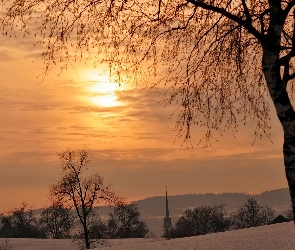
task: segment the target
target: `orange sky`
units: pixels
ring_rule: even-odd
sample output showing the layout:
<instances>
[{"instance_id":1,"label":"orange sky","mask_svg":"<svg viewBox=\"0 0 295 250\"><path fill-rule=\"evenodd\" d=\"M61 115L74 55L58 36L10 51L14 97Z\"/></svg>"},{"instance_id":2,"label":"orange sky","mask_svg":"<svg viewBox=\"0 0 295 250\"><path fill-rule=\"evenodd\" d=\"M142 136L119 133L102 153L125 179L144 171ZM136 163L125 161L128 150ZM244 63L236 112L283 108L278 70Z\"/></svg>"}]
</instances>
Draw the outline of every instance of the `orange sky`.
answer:
<instances>
[{"instance_id":1,"label":"orange sky","mask_svg":"<svg viewBox=\"0 0 295 250\"><path fill-rule=\"evenodd\" d=\"M15 38L11 39L0 37L0 69L1 77L0 100L0 136L1 140L0 161L0 212L18 206L24 201L36 208L46 205L50 185L55 183L59 175L59 160L56 154L67 149L88 149L92 156L92 170L100 172L107 182L111 183L118 194L126 197L129 201L157 195L164 195L166 184L171 195L188 193L225 192L246 192L255 193L287 186L284 174L282 151L282 130L274 114L272 121L272 144L266 137L254 143L254 126L250 120L246 126L241 126L235 138L229 133L222 136L215 135L218 142L212 141L212 147L206 148L197 145L202 133L199 128L193 126L193 140L194 148L188 148L187 144L182 145L182 139L175 140L176 133L172 131L175 120L168 118L174 109L171 105L166 107L157 93L144 91L134 86L124 86L119 93L115 92L116 87L112 84L106 86L107 78L100 68L94 69L91 63L86 64L80 63L74 64L75 70L70 68L58 77L59 69L55 69L42 83L37 77L42 71L42 60L39 56L41 52L40 48L33 47L30 39Z\"/></svg>"}]
</instances>

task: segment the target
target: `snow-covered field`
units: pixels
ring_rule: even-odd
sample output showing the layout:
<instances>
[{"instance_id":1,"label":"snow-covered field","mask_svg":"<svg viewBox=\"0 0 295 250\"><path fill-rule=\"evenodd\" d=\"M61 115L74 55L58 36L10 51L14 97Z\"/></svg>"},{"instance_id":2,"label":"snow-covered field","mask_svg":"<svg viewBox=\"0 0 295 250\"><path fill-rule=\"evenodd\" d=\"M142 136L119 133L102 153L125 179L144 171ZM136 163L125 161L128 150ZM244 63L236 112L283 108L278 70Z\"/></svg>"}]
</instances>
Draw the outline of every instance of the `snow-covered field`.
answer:
<instances>
[{"instance_id":1,"label":"snow-covered field","mask_svg":"<svg viewBox=\"0 0 295 250\"><path fill-rule=\"evenodd\" d=\"M196 250L213 250L217 249L228 250L235 250L239 249L244 250L295 250L295 237L294 222L287 222L289 223L284 223L247 229L238 230L201 236L178 239L167 240L161 239L129 239L107 240L110 246L97 248L95 249L124 250L178 250L189 249ZM8 239L13 250L77 250L78 248L70 242L72 240L52 240L30 239ZM0 247L2 240L0 240Z\"/></svg>"}]
</instances>

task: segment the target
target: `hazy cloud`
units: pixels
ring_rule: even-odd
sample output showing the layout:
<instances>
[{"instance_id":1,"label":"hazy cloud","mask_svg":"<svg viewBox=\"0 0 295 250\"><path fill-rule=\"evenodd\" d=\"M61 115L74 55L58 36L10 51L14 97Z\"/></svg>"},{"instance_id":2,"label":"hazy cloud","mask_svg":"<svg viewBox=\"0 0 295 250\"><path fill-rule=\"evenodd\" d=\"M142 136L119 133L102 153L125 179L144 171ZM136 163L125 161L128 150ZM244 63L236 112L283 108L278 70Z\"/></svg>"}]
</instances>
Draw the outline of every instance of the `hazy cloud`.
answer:
<instances>
[{"instance_id":1,"label":"hazy cloud","mask_svg":"<svg viewBox=\"0 0 295 250\"><path fill-rule=\"evenodd\" d=\"M117 107L107 107L89 106L76 106L68 108L63 108L63 110L66 110L71 112L72 113L116 113L121 111L125 108L119 106Z\"/></svg>"},{"instance_id":2,"label":"hazy cloud","mask_svg":"<svg viewBox=\"0 0 295 250\"><path fill-rule=\"evenodd\" d=\"M9 61L13 60L13 57L9 55L7 51L5 51L1 50L0 53L0 61L6 62L4 61Z\"/></svg>"}]
</instances>

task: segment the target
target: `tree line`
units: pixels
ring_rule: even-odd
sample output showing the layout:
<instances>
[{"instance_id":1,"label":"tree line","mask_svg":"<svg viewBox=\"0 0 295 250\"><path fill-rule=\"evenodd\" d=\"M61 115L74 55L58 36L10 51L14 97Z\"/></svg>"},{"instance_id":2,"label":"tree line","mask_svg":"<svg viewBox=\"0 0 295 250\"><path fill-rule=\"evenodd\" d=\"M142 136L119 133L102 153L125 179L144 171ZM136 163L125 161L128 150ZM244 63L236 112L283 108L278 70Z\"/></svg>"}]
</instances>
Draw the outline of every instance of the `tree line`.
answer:
<instances>
[{"instance_id":1,"label":"tree line","mask_svg":"<svg viewBox=\"0 0 295 250\"><path fill-rule=\"evenodd\" d=\"M244 205L239 208L236 212L228 213L225 209L225 205L203 206L185 210L182 215L171 229L171 231L166 231L164 234L165 237L172 238L187 237L201 235L245 228L261 226L269 224L275 218L275 212L273 208L259 205L257 201L252 198L248 198ZM285 210L284 215L287 220L293 220L293 215L292 208Z\"/></svg>"},{"instance_id":2,"label":"tree line","mask_svg":"<svg viewBox=\"0 0 295 250\"><path fill-rule=\"evenodd\" d=\"M169 237L173 238L194 236L225 231L266 225L274 219L275 212L271 207L265 206L260 206L255 199L249 198L242 207L233 213L227 213L224 205L204 206L185 210L172 229ZM77 237L81 238L83 235L76 225L75 231L75 222L78 222L77 217L75 217L73 211L60 204L54 204L44 209L38 219L33 213L33 209L28 207L27 203L23 203L20 207L9 211L7 215L1 215L0 220L0 237L5 238L44 238L61 239ZM88 229L90 242L96 241L100 239L121 238L142 238L147 236L149 231L144 221L140 221L140 212L135 204L118 204L112 208L107 221L103 221L94 211L89 218ZM285 211L284 215L288 220L293 220L292 210L290 209Z\"/></svg>"},{"instance_id":3,"label":"tree line","mask_svg":"<svg viewBox=\"0 0 295 250\"><path fill-rule=\"evenodd\" d=\"M1 215L0 220L0 238L42 238L63 239L82 236L81 232L79 232L79 227L75 226L78 221L72 210L69 209L60 204L54 204L44 209L38 219L34 214L33 216L33 209L28 207L27 203L23 203L20 207L9 211L7 215ZM145 222L140 220L140 212L135 204L119 204L113 207L112 212L109 213L109 218L107 221L103 221L98 215L93 212L89 221L89 227L88 232L91 239L124 238L141 238L146 236L149 232Z\"/></svg>"}]
</instances>

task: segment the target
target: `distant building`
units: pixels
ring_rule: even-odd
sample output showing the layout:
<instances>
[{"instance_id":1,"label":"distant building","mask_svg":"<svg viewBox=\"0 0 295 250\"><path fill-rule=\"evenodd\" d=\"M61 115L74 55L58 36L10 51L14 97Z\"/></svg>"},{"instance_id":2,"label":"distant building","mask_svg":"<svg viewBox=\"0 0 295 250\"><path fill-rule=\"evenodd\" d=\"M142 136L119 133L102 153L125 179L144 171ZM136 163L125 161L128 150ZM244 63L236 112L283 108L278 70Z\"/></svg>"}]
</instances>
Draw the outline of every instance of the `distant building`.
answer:
<instances>
[{"instance_id":1,"label":"distant building","mask_svg":"<svg viewBox=\"0 0 295 250\"><path fill-rule=\"evenodd\" d=\"M281 215L278 215L276 218L269 223L268 224L268 225L280 223L289 222L290 220Z\"/></svg>"},{"instance_id":2,"label":"distant building","mask_svg":"<svg viewBox=\"0 0 295 250\"><path fill-rule=\"evenodd\" d=\"M164 224L163 229L164 237L169 238L170 238L170 236L172 225L171 219L169 215L168 201L167 190L166 188L166 215L164 219Z\"/></svg>"}]
</instances>

